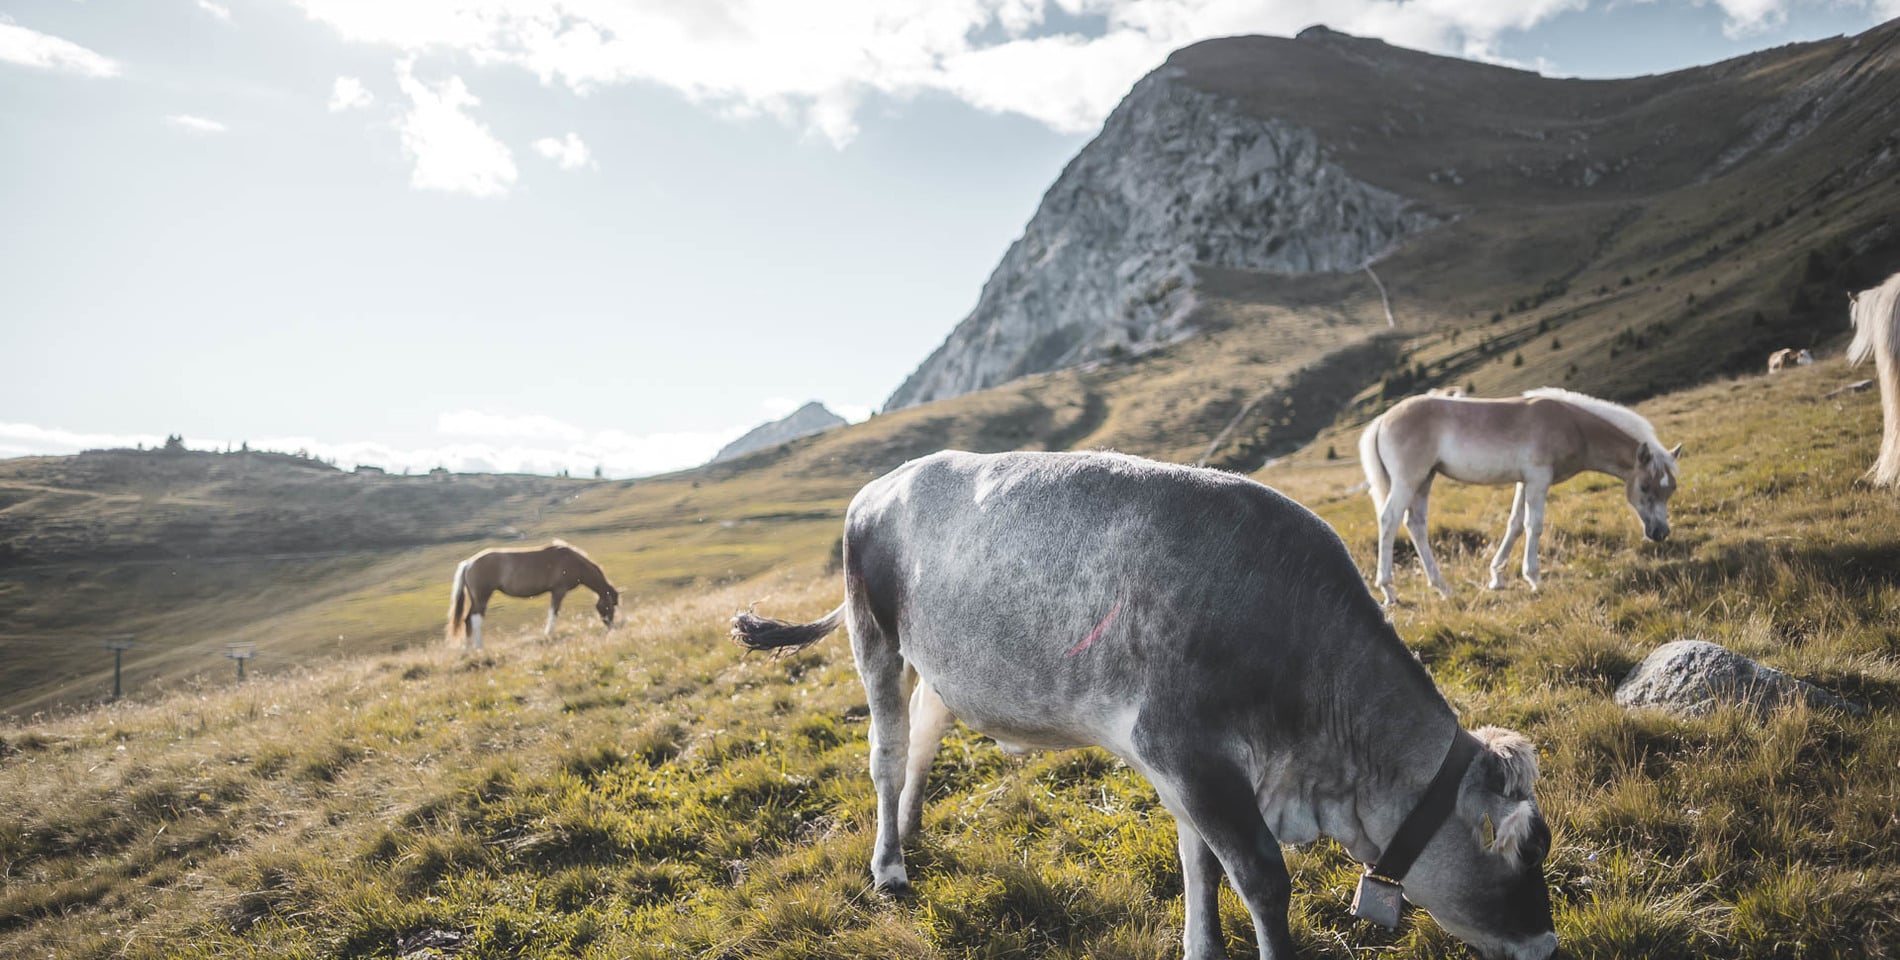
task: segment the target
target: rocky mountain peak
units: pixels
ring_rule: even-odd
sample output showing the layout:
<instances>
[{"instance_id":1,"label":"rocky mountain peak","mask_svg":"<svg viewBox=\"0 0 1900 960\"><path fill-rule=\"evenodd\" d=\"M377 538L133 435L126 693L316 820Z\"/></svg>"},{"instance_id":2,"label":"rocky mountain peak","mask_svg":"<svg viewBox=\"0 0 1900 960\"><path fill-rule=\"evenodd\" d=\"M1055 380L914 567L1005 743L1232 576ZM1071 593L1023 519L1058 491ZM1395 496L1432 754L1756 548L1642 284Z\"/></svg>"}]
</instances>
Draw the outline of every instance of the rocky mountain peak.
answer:
<instances>
[{"instance_id":1,"label":"rocky mountain peak","mask_svg":"<svg viewBox=\"0 0 1900 960\"><path fill-rule=\"evenodd\" d=\"M817 401L810 401L784 417L756 427L718 451L710 462L716 463L733 459L755 451L844 425L848 422Z\"/></svg>"}]
</instances>

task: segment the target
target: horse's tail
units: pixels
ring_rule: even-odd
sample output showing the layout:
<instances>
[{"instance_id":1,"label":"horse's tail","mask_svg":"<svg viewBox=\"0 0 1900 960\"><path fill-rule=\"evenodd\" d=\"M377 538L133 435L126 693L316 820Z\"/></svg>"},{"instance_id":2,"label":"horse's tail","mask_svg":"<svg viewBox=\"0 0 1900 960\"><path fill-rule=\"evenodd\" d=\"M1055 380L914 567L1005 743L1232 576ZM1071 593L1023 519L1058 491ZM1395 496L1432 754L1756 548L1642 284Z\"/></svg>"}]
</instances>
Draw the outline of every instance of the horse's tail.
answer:
<instances>
[{"instance_id":1,"label":"horse's tail","mask_svg":"<svg viewBox=\"0 0 1900 960\"><path fill-rule=\"evenodd\" d=\"M1362 432L1359 441L1359 450L1361 465L1367 480L1369 492L1378 508L1382 509L1390 487L1390 478L1379 452L1378 441L1384 417L1375 418Z\"/></svg>"},{"instance_id":2,"label":"horse's tail","mask_svg":"<svg viewBox=\"0 0 1900 960\"><path fill-rule=\"evenodd\" d=\"M464 560L458 565L452 580L452 591L446 635L446 639L452 643L464 638L466 614L470 604L466 581L470 561Z\"/></svg>"},{"instance_id":3,"label":"horse's tail","mask_svg":"<svg viewBox=\"0 0 1900 960\"><path fill-rule=\"evenodd\" d=\"M842 623L849 600L815 622L799 624L773 618L759 617L747 611L733 617L730 636L734 641L751 650L767 650L794 652L812 644L834 632Z\"/></svg>"}]
</instances>

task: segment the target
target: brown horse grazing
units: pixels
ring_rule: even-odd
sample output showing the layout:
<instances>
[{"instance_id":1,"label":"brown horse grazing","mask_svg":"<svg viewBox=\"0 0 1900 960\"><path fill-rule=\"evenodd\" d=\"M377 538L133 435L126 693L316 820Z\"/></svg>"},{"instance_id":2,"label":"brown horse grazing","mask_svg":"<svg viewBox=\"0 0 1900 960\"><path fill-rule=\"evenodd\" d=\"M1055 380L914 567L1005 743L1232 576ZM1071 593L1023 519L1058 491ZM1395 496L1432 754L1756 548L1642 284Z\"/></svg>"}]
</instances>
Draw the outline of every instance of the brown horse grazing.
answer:
<instances>
[{"instance_id":1,"label":"brown horse grazing","mask_svg":"<svg viewBox=\"0 0 1900 960\"><path fill-rule=\"evenodd\" d=\"M544 634L551 637L564 595L578 586L586 586L597 595L596 608L606 626L612 626L618 601L618 590L609 583L601 568L581 550L557 539L544 547L486 549L459 563L453 579L447 636L450 641L463 639L465 649L480 650L482 646L482 622L490 596L497 590L509 596L524 598L551 593L549 614Z\"/></svg>"}]
</instances>

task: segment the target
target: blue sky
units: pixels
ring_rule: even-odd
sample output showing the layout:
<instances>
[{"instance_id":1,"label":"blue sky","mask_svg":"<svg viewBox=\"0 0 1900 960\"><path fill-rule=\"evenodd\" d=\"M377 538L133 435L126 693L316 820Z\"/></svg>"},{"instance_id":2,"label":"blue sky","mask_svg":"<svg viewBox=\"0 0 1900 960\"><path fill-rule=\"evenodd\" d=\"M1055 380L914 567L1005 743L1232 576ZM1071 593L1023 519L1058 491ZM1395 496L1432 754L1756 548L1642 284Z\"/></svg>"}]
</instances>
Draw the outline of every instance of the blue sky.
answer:
<instances>
[{"instance_id":1,"label":"blue sky","mask_svg":"<svg viewBox=\"0 0 1900 960\"><path fill-rule=\"evenodd\" d=\"M1413 47L1591 78L1665 71L1796 40L1856 32L1900 12L1900 0L1664 2L1561 0L938 0L656 0L6 0L0 13L0 456L145 441L176 431L203 447L241 441L394 467L645 473L695 464L754 423L815 397L856 419L873 410L961 318L1048 185L1134 80L1182 44L1231 33L1291 34L1315 22Z\"/></svg>"}]
</instances>

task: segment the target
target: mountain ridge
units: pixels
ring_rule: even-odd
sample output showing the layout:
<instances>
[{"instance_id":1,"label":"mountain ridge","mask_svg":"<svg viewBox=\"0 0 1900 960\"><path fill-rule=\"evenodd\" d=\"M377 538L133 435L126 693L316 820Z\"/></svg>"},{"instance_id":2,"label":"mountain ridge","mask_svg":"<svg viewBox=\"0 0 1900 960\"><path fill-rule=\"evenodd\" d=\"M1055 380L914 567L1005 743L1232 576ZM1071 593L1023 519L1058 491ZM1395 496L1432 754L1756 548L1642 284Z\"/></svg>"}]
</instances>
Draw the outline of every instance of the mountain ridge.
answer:
<instances>
[{"instance_id":1,"label":"mountain ridge","mask_svg":"<svg viewBox=\"0 0 1900 960\"><path fill-rule=\"evenodd\" d=\"M1567 79L1416 51L1315 26L1292 38L1232 36L1179 49L1136 85L1058 178L986 283L975 307L887 400L887 411L995 386L1020 376L1141 353L1218 325L1202 308L1202 277L1209 268L1239 269L1269 277L1349 271L1380 262L1379 276L1416 288L1406 266L1444 258L1444 250L1502 263L1522 258L1523 248L1574 247L1578 227L1633 222L1643 210L1602 212L1605 204L1647 208L1711 186L1761 181L1766 167L1792 159L1814 166L1893 127L1896 77L1895 23L1852 37L1790 45L1670 73L1611 80ZM1385 211L1403 211L1405 229L1385 231L1385 243L1360 243L1348 257L1293 259L1250 256L1249 243L1324 242L1340 234L1341 197L1378 198ZM1261 139L1310 151L1311 163L1273 168L1277 178L1260 191L1260 167L1244 162ZM1459 289L1441 282L1431 310L1411 310L1415 322L1463 309L1491 277ZM1183 215L1171 217L1172 183L1185 169L1194 189ZM1881 197L1853 214L1863 222L1894 214L1894 202ZM1831 171L1804 172L1788 192L1821 187ZM1892 172L1893 152L1876 149L1872 180ZM1199 168L1181 160L1185 145L1227 148L1203 153ZM1614 250L1607 244L1566 255L1596 261ZM1181 142L1182 126L1215 130L1216 136ZM1092 261L1057 255L1067 246L1096 252ZM1324 188L1330 181L1354 185L1345 193Z\"/></svg>"}]
</instances>

